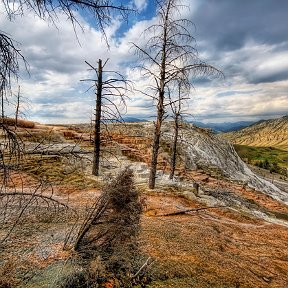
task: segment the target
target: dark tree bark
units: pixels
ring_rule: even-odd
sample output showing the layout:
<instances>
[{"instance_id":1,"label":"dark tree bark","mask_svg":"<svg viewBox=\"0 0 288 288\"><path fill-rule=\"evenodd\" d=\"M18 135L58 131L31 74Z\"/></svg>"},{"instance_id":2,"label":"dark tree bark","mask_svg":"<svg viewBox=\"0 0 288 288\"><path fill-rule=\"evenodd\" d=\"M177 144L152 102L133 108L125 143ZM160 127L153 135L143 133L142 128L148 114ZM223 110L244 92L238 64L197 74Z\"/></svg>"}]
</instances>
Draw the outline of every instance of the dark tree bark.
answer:
<instances>
[{"instance_id":1,"label":"dark tree bark","mask_svg":"<svg viewBox=\"0 0 288 288\"><path fill-rule=\"evenodd\" d=\"M179 131L179 121L180 115L178 112L175 116L174 123L174 133L172 149L170 171L169 179L173 179L175 172L176 167L177 151Z\"/></svg>"},{"instance_id":2,"label":"dark tree bark","mask_svg":"<svg viewBox=\"0 0 288 288\"><path fill-rule=\"evenodd\" d=\"M178 95L177 99L173 101L170 95L169 96L169 104L171 109L172 115L173 120L174 118L173 125L174 131L172 148L170 166L170 170L169 179L173 179L175 173L177 157L177 152L179 136L179 131L181 123L183 120L184 110L183 112L182 106L183 102L189 99L190 87L190 83L185 81L184 82L180 81L177 83Z\"/></svg>"},{"instance_id":3,"label":"dark tree bark","mask_svg":"<svg viewBox=\"0 0 288 288\"><path fill-rule=\"evenodd\" d=\"M162 16L164 18L163 29L163 38L161 54L162 54L161 65L159 86L157 112L157 120L155 126L152 153L150 173L149 180L149 188L154 190L155 186L157 167L159 150L160 146L161 131L162 123L164 119L165 111L164 107L165 93L165 86L166 74L167 50L166 52L167 46L167 41L168 41L167 37L168 35L167 30L169 27L168 23L171 6L172 1L168 1L167 5L167 9Z\"/></svg>"},{"instance_id":4,"label":"dark tree bark","mask_svg":"<svg viewBox=\"0 0 288 288\"><path fill-rule=\"evenodd\" d=\"M161 129L162 124L164 115L164 97L160 97L162 98L159 98L157 113L157 121L155 125L152 154L149 181L149 186L150 190L155 188L155 184L157 168L159 149L160 147Z\"/></svg>"},{"instance_id":5,"label":"dark tree bark","mask_svg":"<svg viewBox=\"0 0 288 288\"><path fill-rule=\"evenodd\" d=\"M4 119L5 115L4 109L5 103L5 93L4 88L5 90L3 83L0 88L1 98L1 118Z\"/></svg>"},{"instance_id":6,"label":"dark tree bark","mask_svg":"<svg viewBox=\"0 0 288 288\"><path fill-rule=\"evenodd\" d=\"M97 84L96 103L95 123L94 136L94 146L93 163L92 174L96 176L100 175L99 174L100 153L100 144L101 138L100 134L101 118L102 98L102 69L102 61L103 60L99 59L98 66L98 80L96 86Z\"/></svg>"},{"instance_id":7,"label":"dark tree bark","mask_svg":"<svg viewBox=\"0 0 288 288\"><path fill-rule=\"evenodd\" d=\"M19 71L19 60L23 62L26 68L26 62L19 49L17 49L15 42L11 37L4 33L0 32L0 86L1 108L1 114L2 120L5 116L5 104L10 95L12 95L11 89L11 85L12 79L17 80Z\"/></svg>"},{"instance_id":8,"label":"dark tree bark","mask_svg":"<svg viewBox=\"0 0 288 288\"><path fill-rule=\"evenodd\" d=\"M18 120L19 113L20 103L20 86L18 86L18 90L16 102L15 118L15 129L17 128Z\"/></svg>"},{"instance_id":9,"label":"dark tree bark","mask_svg":"<svg viewBox=\"0 0 288 288\"><path fill-rule=\"evenodd\" d=\"M150 173L149 180L149 188L154 190L155 186L156 176L158 159L159 149L160 147L161 129L164 118L165 113L164 106L164 84L163 86L163 91L159 91L159 96L157 108L157 120L155 124L154 136L153 143Z\"/></svg>"}]
</instances>

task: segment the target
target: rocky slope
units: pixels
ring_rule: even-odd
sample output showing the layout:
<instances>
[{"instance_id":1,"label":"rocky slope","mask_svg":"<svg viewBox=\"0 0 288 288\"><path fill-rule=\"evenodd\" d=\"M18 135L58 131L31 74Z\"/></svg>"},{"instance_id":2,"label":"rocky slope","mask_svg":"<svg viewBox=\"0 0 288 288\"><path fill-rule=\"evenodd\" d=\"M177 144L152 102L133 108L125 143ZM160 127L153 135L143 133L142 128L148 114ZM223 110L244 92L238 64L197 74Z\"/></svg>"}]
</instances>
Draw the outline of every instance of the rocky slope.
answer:
<instances>
[{"instance_id":1,"label":"rocky slope","mask_svg":"<svg viewBox=\"0 0 288 288\"><path fill-rule=\"evenodd\" d=\"M260 123L252 125L241 130L234 132L224 134L224 136L230 140L234 144L263 147L273 147L284 150L288 150L288 115L280 118L264 121Z\"/></svg>"},{"instance_id":2,"label":"rocky slope","mask_svg":"<svg viewBox=\"0 0 288 288\"><path fill-rule=\"evenodd\" d=\"M187 125L184 130L183 128L181 142L179 146L180 152L184 158L186 168L194 170L199 169L207 171L213 171L215 176L222 176L226 178L249 186L259 191L266 193L275 199L288 204L288 196L287 192L281 190L271 183L259 177L248 168L248 167L239 157L231 144L217 135L205 130L195 127ZM165 128L164 138L171 142L173 135L170 131L173 131L169 125Z\"/></svg>"}]
</instances>

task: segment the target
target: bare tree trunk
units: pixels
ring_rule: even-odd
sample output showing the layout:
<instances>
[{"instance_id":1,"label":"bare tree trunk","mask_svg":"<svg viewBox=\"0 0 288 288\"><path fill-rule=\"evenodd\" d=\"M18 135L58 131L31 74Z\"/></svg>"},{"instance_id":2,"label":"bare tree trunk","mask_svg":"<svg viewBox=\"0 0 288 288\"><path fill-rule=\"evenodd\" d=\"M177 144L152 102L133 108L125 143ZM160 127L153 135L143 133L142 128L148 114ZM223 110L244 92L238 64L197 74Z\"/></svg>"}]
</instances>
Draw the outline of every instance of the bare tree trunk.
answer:
<instances>
[{"instance_id":1,"label":"bare tree trunk","mask_svg":"<svg viewBox=\"0 0 288 288\"><path fill-rule=\"evenodd\" d=\"M170 1L169 1L165 17L164 25L163 30L163 41L161 55L161 59L160 82L158 102L157 109L157 121L155 127L153 145L153 149L151 161L151 165L149 179L149 188L154 190L155 186L156 177L158 158L160 144L161 128L165 112L164 107L165 89L166 71L166 67L167 53L166 55L167 40L168 18L170 6Z\"/></svg>"},{"instance_id":2,"label":"bare tree trunk","mask_svg":"<svg viewBox=\"0 0 288 288\"><path fill-rule=\"evenodd\" d=\"M15 119L15 129L17 129L18 119L19 112L20 100L20 86L18 86L17 102L16 103Z\"/></svg>"},{"instance_id":3,"label":"bare tree trunk","mask_svg":"<svg viewBox=\"0 0 288 288\"><path fill-rule=\"evenodd\" d=\"M93 81L92 87L95 87L96 101L95 117L94 130L94 139L93 160L92 175L99 176L100 156L101 148L100 150L101 142L101 121L106 121L104 122L120 119L121 121L121 109L125 104L125 95L127 91L132 91L131 86L129 82L124 76L119 73L115 71L105 71L105 66L108 62L108 58L103 64L100 58L98 62L98 67L94 67L94 66L85 61L88 66L96 73L96 79L86 79L81 81ZM105 73L110 73L106 78ZM114 74L114 76L110 75ZM117 97L119 101L116 99Z\"/></svg>"},{"instance_id":4,"label":"bare tree trunk","mask_svg":"<svg viewBox=\"0 0 288 288\"><path fill-rule=\"evenodd\" d=\"M93 164L92 173L92 174L96 176L100 175L99 174L100 153L100 142L101 138L100 131L101 118L102 96L102 61L103 60L99 59L98 66L98 77L97 82L96 103L95 125L94 144Z\"/></svg>"},{"instance_id":5,"label":"bare tree trunk","mask_svg":"<svg viewBox=\"0 0 288 288\"><path fill-rule=\"evenodd\" d=\"M3 82L0 88L1 98L1 117L3 120L5 116L4 113L4 99L5 95L4 97L5 92L4 91L4 87ZM5 81L4 79L3 81Z\"/></svg>"},{"instance_id":6,"label":"bare tree trunk","mask_svg":"<svg viewBox=\"0 0 288 288\"><path fill-rule=\"evenodd\" d=\"M175 117L174 125L174 136L172 150L171 161L171 165L169 179L173 179L175 172L176 167L177 149L178 140L179 130L179 116L178 113Z\"/></svg>"},{"instance_id":7,"label":"bare tree trunk","mask_svg":"<svg viewBox=\"0 0 288 288\"><path fill-rule=\"evenodd\" d=\"M158 157L160 145L161 128L163 120L164 114L164 91L159 93L159 96L157 110L157 121L155 125L154 137L153 144L153 149L151 161L150 175L149 178L149 188L154 190L155 186L157 168Z\"/></svg>"},{"instance_id":8,"label":"bare tree trunk","mask_svg":"<svg viewBox=\"0 0 288 288\"><path fill-rule=\"evenodd\" d=\"M151 166L149 180L149 188L154 190L155 186L156 177L158 158L159 150L160 146L161 128L164 116L165 111L164 108L165 88L166 70L166 41L164 41L162 51L161 71L160 76L161 74L160 80L159 95L157 109L157 121L155 125L154 137L153 144L153 149L151 161ZM164 40L166 37L166 30L167 28L165 24L164 29Z\"/></svg>"}]
</instances>

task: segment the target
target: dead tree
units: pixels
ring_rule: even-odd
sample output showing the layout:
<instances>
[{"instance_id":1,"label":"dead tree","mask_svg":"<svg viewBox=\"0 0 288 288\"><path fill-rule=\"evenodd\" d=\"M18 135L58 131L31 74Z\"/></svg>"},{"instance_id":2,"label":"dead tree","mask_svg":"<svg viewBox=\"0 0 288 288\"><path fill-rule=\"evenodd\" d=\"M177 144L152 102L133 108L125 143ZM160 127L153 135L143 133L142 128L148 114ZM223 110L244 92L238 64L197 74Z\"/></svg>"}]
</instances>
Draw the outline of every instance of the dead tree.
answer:
<instances>
[{"instance_id":1,"label":"dead tree","mask_svg":"<svg viewBox=\"0 0 288 288\"><path fill-rule=\"evenodd\" d=\"M18 91L16 100L16 104L15 117L15 129L16 129L18 122L19 111L20 105L20 86L18 86Z\"/></svg>"},{"instance_id":2,"label":"dead tree","mask_svg":"<svg viewBox=\"0 0 288 288\"><path fill-rule=\"evenodd\" d=\"M13 78L17 80L19 71L19 61L23 61L26 66L26 62L21 52L16 46L15 42L11 37L4 33L5 32L0 31L0 86L1 108L1 118L3 119L5 116L5 103L9 95L11 95L11 82Z\"/></svg>"},{"instance_id":3,"label":"dead tree","mask_svg":"<svg viewBox=\"0 0 288 288\"><path fill-rule=\"evenodd\" d=\"M171 96L169 95L170 100L169 103L171 109L173 121L173 125L174 131L172 149L171 153L170 170L169 179L173 179L175 173L177 156L177 152L179 136L179 131L182 121L183 123L183 118L184 114L183 105L189 98L190 87L190 83L188 82L182 82L180 81L177 85L176 89L178 90L177 100L172 100ZM188 96L186 97L182 95L184 94L188 94Z\"/></svg>"},{"instance_id":4,"label":"dead tree","mask_svg":"<svg viewBox=\"0 0 288 288\"><path fill-rule=\"evenodd\" d=\"M96 79L86 79L83 81L93 81L94 84L92 86L96 91L96 106L95 113L94 136L94 146L92 174L98 176L99 174L101 142L101 123L105 125L110 122L114 122L121 121L121 105L126 108L125 100L127 91L131 91L131 82L124 78L124 76L119 73L115 71L103 70L108 60L103 64L101 59L99 59L98 64L98 68L96 68L87 62L86 62L89 66L96 74Z\"/></svg>"},{"instance_id":5,"label":"dead tree","mask_svg":"<svg viewBox=\"0 0 288 288\"><path fill-rule=\"evenodd\" d=\"M144 76L154 80L154 84L150 87L152 91L150 95L157 103L157 117L155 125L154 134L149 181L149 188L153 189L155 185L158 156L160 147L161 127L165 117L167 101L167 96L169 89L177 79L184 77L188 78L199 75L208 75L214 73L221 73L216 68L203 62L199 59L197 51L193 44L195 41L189 30L193 23L187 19L181 18L181 10L188 7L181 5L181 0L156 0L157 8L157 17L158 23L153 25L146 29L144 33L149 34L149 39L143 48L134 43L132 43L143 64L141 67L144 72Z\"/></svg>"},{"instance_id":6,"label":"dead tree","mask_svg":"<svg viewBox=\"0 0 288 288\"><path fill-rule=\"evenodd\" d=\"M95 21L107 42L107 38L105 32L105 26L111 22L115 14L120 15L123 19L127 19L128 14L134 10L129 5L125 6L114 0L72 0L65 1L57 0L25 0L21 1L13 0L11 1L1 0L4 8L4 13L11 19L20 14L24 15L25 9L32 10L37 15L43 19L48 19L53 20L57 18L57 12L64 12L72 22L73 27L77 24L79 24L76 13L80 8L88 14L94 16ZM0 128L7 137L13 135L8 126L4 124L5 110L5 103L9 101L9 97L12 93L12 82L13 78L17 81L19 72L19 64L22 60L27 71L27 62L19 49L17 48L18 44L11 36L0 30L0 99L1 111ZM3 154L3 148L0 144L0 155ZM12 142L17 138L13 137ZM1 162L2 157L0 157Z\"/></svg>"},{"instance_id":7,"label":"dead tree","mask_svg":"<svg viewBox=\"0 0 288 288\"><path fill-rule=\"evenodd\" d=\"M99 59L98 66L98 79L96 86L97 86L96 99L95 121L94 136L94 148L93 161L92 174L96 176L100 175L99 174L100 153L100 142L101 140L100 135L101 115L102 97L103 77L103 73L102 69L103 69L102 65L102 61L103 60Z\"/></svg>"},{"instance_id":8,"label":"dead tree","mask_svg":"<svg viewBox=\"0 0 288 288\"><path fill-rule=\"evenodd\" d=\"M23 62L25 67L27 68L27 64L20 50L16 46L15 42L11 37L4 33L5 32L0 31L0 88L1 108L0 131L2 138L0 145L0 173L3 174L3 183L0 188L1 192L3 189L3 184L5 187L6 180L8 173L9 161L14 158L19 159L22 153L23 147L21 140L14 131L12 131L7 123L7 119L5 116L5 105L9 99L12 94L12 84L13 80L17 81L19 74L19 62Z\"/></svg>"}]
</instances>

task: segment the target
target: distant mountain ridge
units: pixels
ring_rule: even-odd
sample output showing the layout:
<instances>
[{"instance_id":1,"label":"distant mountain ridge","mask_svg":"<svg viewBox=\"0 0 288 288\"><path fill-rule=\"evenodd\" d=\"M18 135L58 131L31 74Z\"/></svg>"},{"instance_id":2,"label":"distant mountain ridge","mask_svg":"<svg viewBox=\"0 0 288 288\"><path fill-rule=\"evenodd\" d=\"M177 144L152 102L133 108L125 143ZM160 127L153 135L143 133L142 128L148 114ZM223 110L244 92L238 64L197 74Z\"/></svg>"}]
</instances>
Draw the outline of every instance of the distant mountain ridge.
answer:
<instances>
[{"instance_id":1,"label":"distant mountain ridge","mask_svg":"<svg viewBox=\"0 0 288 288\"><path fill-rule=\"evenodd\" d=\"M140 119L135 117L129 116L124 116L123 118L124 122L133 123L142 122L146 122L148 121L144 119Z\"/></svg>"},{"instance_id":2,"label":"distant mountain ridge","mask_svg":"<svg viewBox=\"0 0 288 288\"><path fill-rule=\"evenodd\" d=\"M192 121L191 123L201 128L209 128L213 130L213 131L217 133L226 132L236 131L242 129L255 123L255 121L244 121L232 122L214 123L205 123L197 121Z\"/></svg>"},{"instance_id":3,"label":"distant mountain ridge","mask_svg":"<svg viewBox=\"0 0 288 288\"><path fill-rule=\"evenodd\" d=\"M229 132L238 130L246 127L250 125L255 123L255 121L242 121L234 122L214 123L205 123L198 121L189 121L189 123L193 124L198 127L211 129L216 133ZM135 117L129 116L124 116L123 118L124 122L130 123L145 122L149 122L149 121Z\"/></svg>"},{"instance_id":4,"label":"distant mountain ridge","mask_svg":"<svg viewBox=\"0 0 288 288\"><path fill-rule=\"evenodd\" d=\"M227 133L226 132L224 136L230 140L234 144L253 146L264 147L272 147L288 151L288 115L287 115L280 118L267 120L258 122L252 125L242 129L238 131Z\"/></svg>"}]
</instances>

